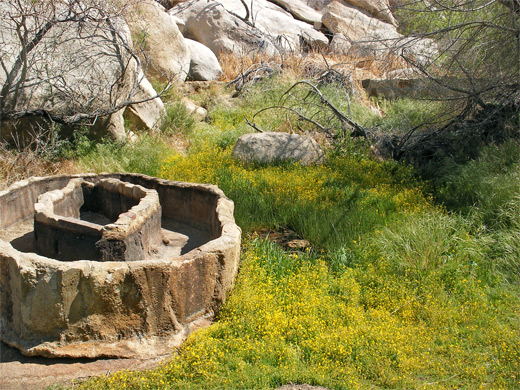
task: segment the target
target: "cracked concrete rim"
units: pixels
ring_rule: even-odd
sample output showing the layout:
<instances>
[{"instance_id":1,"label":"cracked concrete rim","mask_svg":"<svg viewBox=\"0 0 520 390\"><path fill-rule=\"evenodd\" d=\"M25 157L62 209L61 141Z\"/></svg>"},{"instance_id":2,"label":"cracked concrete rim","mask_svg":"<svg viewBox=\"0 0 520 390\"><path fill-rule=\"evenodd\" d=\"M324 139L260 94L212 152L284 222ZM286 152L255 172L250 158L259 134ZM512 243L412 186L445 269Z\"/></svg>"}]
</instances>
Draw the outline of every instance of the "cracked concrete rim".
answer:
<instances>
[{"instance_id":1,"label":"cracked concrete rim","mask_svg":"<svg viewBox=\"0 0 520 390\"><path fill-rule=\"evenodd\" d=\"M105 178L115 178L158 190L165 219L174 219L206 229L209 235L207 241L179 256L126 262L71 261L65 262L19 251L8 242L0 239L0 297L3 303L1 310L2 318L1 337L4 342L19 349L26 355L80 358L120 357L131 358L166 354L181 343L202 322L211 319L215 310L225 299L226 294L233 285L239 261L241 232L233 219L233 204L217 186L174 182L133 174L113 174L91 175L80 175L37 178L17 183L5 191L0 192L0 230L30 218L34 211L34 200L42 193L64 186L71 179L77 177L93 181ZM124 284L127 280L131 281L130 286Z\"/></svg>"}]
</instances>

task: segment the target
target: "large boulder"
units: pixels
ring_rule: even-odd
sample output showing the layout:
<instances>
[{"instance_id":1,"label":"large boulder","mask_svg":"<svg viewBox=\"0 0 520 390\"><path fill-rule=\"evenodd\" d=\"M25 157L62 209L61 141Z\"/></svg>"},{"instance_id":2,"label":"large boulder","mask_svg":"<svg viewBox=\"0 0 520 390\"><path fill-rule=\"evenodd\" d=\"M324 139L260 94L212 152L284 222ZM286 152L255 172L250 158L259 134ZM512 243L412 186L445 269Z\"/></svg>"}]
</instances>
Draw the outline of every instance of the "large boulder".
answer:
<instances>
[{"instance_id":1,"label":"large boulder","mask_svg":"<svg viewBox=\"0 0 520 390\"><path fill-rule=\"evenodd\" d=\"M292 14L295 18L314 25L319 25L324 9L334 0L270 0L271 2L280 6ZM352 5L360 9L365 11L374 17L381 20L394 25L397 26L397 22L391 12L389 2L386 0L343 0L342 3L346 5Z\"/></svg>"},{"instance_id":2,"label":"large boulder","mask_svg":"<svg viewBox=\"0 0 520 390\"><path fill-rule=\"evenodd\" d=\"M140 59L146 74L149 78L169 82L178 80L183 81L186 79L190 65L190 51L176 23L176 20L169 15L162 6L156 2L151 0L137 2L132 8L128 19L128 23L137 45L137 43L144 45L144 50L140 53Z\"/></svg>"},{"instance_id":3,"label":"large boulder","mask_svg":"<svg viewBox=\"0 0 520 390\"><path fill-rule=\"evenodd\" d=\"M157 97L157 93L150 82L146 78L142 73L140 76L140 81L134 99L140 103L131 104L125 112L126 116L130 119L134 126L134 128L152 130L156 128L166 111L163 103L161 99Z\"/></svg>"},{"instance_id":4,"label":"large boulder","mask_svg":"<svg viewBox=\"0 0 520 390\"><path fill-rule=\"evenodd\" d=\"M436 44L431 39L413 38L405 37L396 31L396 23L392 24L381 20L381 14L378 19L353 6L347 5L343 2L333 1L325 7L323 11L322 22L334 35L329 49L340 54L349 54L356 57L368 57L383 58L390 54L408 57L418 63L424 64L434 57L437 50ZM349 0L350 2L358 4L361 0ZM382 7L387 0L380 0Z\"/></svg>"},{"instance_id":5,"label":"large boulder","mask_svg":"<svg viewBox=\"0 0 520 390\"><path fill-rule=\"evenodd\" d=\"M190 69L189 67L188 79L194 81L208 81L217 80L222 73L222 69L215 54L206 46L196 41L189 39L185 39L186 43L190 50L191 54Z\"/></svg>"},{"instance_id":6,"label":"large boulder","mask_svg":"<svg viewBox=\"0 0 520 390\"><path fill-rule=\"evenodd\" d=\"M393 25L397 27L398 24L390 9L390 5L388 0L349 0L343 2L348 5L352 5L361 9L367 12L374 17L380 20Z\"/></svg>"},{"instance_id":7,"label":"large boulder","mask_svg":"<svg viewBox=\"0 0 520 390\"><path fill-rule=\"evenodd\" d=\"M279 162L298 162L304 165L309 165L322 163L325 157L323 152L318 143L311 138L303 135L275 132L268 132L264 133L259 133L245 134L239 138L233 150L233 157L244 162L266 163Z\"/></svg>"},{"instance_id":8,"label":"large boulder","mask_svg":"<svg viewBox=\"0 0 520 390\"><path fill-rule=\"evenodd\" d=\"M306 1L302 0L269 0L273 3L278 5L289 12L294 18L314 25L321 22L321 14L318 9L315 8L308 5Z\"/></svg>"},{"instance_id":9,"label":"large boulder","mask_svg":"<svg viewBox=\"0 0 520 390\"><path fill-rule=\"evenodd\" d=\"M217 56L222 52L230 52L240 54L247 54L260 52L271 55L277 54L281 51L298 51L303 48L324 48L328 43L327 37L307 23L294 19L292 15L280 7L265 0L258 0L246 9L240 0L222 0L210 3L204 0L195 0L177 5L169 12L179 19L179 26L184 36L208 46Z\"/></svg>"},{"instance_id":10,"label":"large boulder","mask_svg":"<svg viewBox=\"0 0 520 390\"><path fill-rule=\"evenodd\" d=\"M380 40L385 39L390 42L401 37L392 24L383 22L376 18L367 15L358 9L352 6L348 6L338 1L333 1L323 10L322 23L333 33L340 33L352 42L375 39Z\"/></svg>"},{"instance_id":11,"label":"large boulder","mask_svg":"<svg viewBox=\"0 0 520 390\"><path fill-rule=\"evenodd\" d=\"M209 2L205 0L192 0L178 5L172 8L169 13L179 19L182 27L181 31L184 37L194 40L203 44L212 50L214 54L218 56L222 53L234 53L238 55L247 55L253 53L264 53L270 55L278 54L278 50L268 37L258 29L253 27L245 22L239 17L228 12L224 6L218 2Z\"/></svg>"},{"instance_id":12,"label":"large boulder","mask_svg":"<svg viewBox=\"0 0 520 390\"><path fill-rule=\"evenodd\" d=\"M4 63L0 71L0 88L4 97L0 109L5 122L0 127L10 129L2 132L2 137L7 138L31 128L37 129L42 123L40 118L49 118L68 124L95 124L91 130L102 136L108 134L117 139L124 139L126 135L121 112L131 102L137 100L135 95L140 82L138 62L134 60L131 35L126 22L101 3L97 7L83 8L77 2L57 1L51 7L47 1L33 5L38 11L38 15L27 12L24 16L17 3L0 2L0 56ZM27 30L29 45L22 45L17 32L25 26ZM23 127L14 122L5 124L7 118L24 117ZM73 16L66 20L67 12Z\"/></svg>"},{"instance_id":13,"label":"large boulder","mask_svg":"<svg viewBox=\"0 0 520 390\"><path fill-rule=\"evenodd\" d=\"M310 24L295 19L291 14L280 7L266 0L257 0L249 8L249 19L251 23L265 34L273 39L279 49L293 51L298 51L304 47L319 48L325 48L328 44L328 39L324 34L316 30ZM248 13L240 0L218 0L229 12L246 19Z\"/></svg>"},{"instance_id":14,"label":"large boulder","mask_svg":"<svg viewBox=\"0 0 520 390\"><path fill-rule=\"evenodd\" d=\"M181 102L185 107L188 113L192 115L196 120L201 121L205 120L207 118L207 114L208 114L206 109L198 105L192 100L187 97L182 97Z\"/></svg>"},{"instance_id":15,"label":"large boulder","mask_svg":"<svg viewBox=\"0 0 520 390\"><path fill-rule=\"evenodd\" d=\"M345 37L342 33L335 33L333 36L329 46L329 50L338 55L346 55L350 54L352 46L352 42L346 38Z\"/></svg>"},{"instance_id":16,"label":"large boulder","mask_svg":"<svg viewBox=\"0 0 520 390\"><path fill-rule=\"evenodd\" d=\"M333 1L334 0L300 0L310 7L313 8L318 11L323 10L327 5Z\"/></svg>"}]
</instances>

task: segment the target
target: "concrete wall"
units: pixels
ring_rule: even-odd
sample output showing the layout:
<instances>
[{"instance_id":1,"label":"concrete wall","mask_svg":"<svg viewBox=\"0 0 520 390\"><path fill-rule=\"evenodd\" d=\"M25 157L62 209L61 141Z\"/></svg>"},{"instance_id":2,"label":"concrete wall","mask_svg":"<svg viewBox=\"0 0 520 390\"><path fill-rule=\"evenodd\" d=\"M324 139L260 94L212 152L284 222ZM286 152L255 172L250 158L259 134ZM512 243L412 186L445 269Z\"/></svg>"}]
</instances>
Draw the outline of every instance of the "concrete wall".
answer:
<instances>
[{"instance_id":1,"label":"concrete wall","mask_svg":"<svg viewBox=\"0 0 520 390\"><path fill-rule=\"evenodd\" d=\"M80 177L93 183L105 178L113 178L157 190L162 208L162 214L166 217L201 228L208 229L214 237L218 237L221 227L219 223L215 209L219 198L225 195L215 186L168 181L137 174L115 174L88 175L68 175L39 178L33 178L16 183L8 189L0 192L0 229L4 229L15 223L32 218L34 214L34 205L37 201L38 196L46 192L65 187L71 178Z\"/></svg>"},{"instance_id":2,"label":"concrete wall","mask_svg":"<svg viewBox=\"0 0 520 390\"><path fill-rule=\"evenodd\" d=\"M203 318L211 318L233 284L239 263L241 233L233 218L233 203L215 186L168 182L138 175L109 174L77 176L93 182L110 176L156 189L169 218L188 219L192 210L197 224L206 225L209 230L216 233L216 238L178 258L128 262L109 262L85 261L62 262L34 254L20 252L4 241L0 239L0 338L5 342L20 349L24 354L57 357L86 357L93 358L110 356L125 357L151 355L172 352ZM21 182L0 194L0 229L20 220L31 218L37 196L52 189L64 187L72 176L52 177Z\"/></svg>"}]
</instances>

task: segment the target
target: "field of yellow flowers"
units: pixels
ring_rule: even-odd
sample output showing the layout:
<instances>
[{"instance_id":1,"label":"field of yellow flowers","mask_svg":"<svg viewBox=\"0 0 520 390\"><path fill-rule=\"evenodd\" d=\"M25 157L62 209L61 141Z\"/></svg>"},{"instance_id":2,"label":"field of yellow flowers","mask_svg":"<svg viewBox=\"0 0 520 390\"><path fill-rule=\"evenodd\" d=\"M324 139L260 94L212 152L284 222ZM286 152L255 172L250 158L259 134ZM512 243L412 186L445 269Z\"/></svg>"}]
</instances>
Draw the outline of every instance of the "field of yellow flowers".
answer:
<instances>
[{"instance_id":1,"label":"field of yellow flowers","mask_svg":"<svg viewBox=\"0 0 520 390\"><path fill-rule=\"evenodd\" d=\"M202 124L192 135L192 148L186 153L167 153L156 157L153 174L167 179L218 184L235 203L235 216L244 233L241 265L235 287L213 325L192 335L179 351L172 351L172 357L156 369L144 372L123 371L82 383L74 388L91 389L271 389L291 382L325 386L331 389L520 389L520 345L519 292L520 222L515 210L520 210L520 188L511 180L520 178L520 153L498 167L488 161L501 153L497 150L461 170L481 172L475 191L484 191L488 182L482 177L499 177L499 169L507 178L492 185L504 195L500 205L490 203L490 207L498 207L507 223L491 228L478 217L487 211L476 206L466 213L445 209L446 200L455 199L467 182L454 180L435 193L429 184L420 180L412 168L393 162L379 162L361 150L356 153L333 153L323 166L303 167L297 164L247 165L235 161L231 155L232 142L241 132L238 117L228 113L213 115L211 124ZM292 229L312 244L305 251L288 251L256 235L260 229L278 229L285 227Z\"/></svg>"}]
</instances>

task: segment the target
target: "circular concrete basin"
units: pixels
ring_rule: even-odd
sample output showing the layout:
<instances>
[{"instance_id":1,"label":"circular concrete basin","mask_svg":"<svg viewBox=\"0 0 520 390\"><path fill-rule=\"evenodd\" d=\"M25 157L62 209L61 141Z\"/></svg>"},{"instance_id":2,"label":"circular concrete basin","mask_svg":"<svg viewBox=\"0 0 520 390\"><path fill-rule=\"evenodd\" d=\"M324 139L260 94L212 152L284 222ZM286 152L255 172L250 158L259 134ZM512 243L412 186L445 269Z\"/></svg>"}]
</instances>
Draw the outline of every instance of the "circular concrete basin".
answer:
<instances>
[{"instance_id":1,"label":"circular concrete basin","mask_svg":"<svg viewBox=\"0 0 520 390\"><path fill-rule=\"evenodd\" d=\"M137 174L85 174L36 178L16 183L0 194L0 336L2 341L21 350L23 354L53 357L130 357L163 354L180 345L190 332L208 323L232 286L239 263L241 232L233 218L233 204L217 186L167 181ZM91 195L98 190L97 199Z\"/></svg>"}]
</instances>

